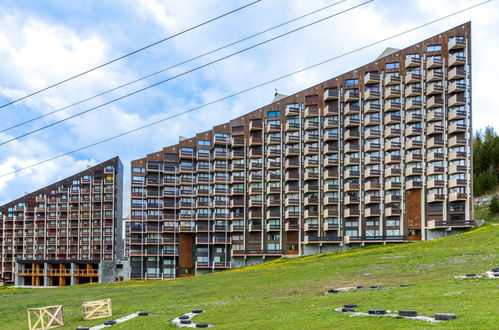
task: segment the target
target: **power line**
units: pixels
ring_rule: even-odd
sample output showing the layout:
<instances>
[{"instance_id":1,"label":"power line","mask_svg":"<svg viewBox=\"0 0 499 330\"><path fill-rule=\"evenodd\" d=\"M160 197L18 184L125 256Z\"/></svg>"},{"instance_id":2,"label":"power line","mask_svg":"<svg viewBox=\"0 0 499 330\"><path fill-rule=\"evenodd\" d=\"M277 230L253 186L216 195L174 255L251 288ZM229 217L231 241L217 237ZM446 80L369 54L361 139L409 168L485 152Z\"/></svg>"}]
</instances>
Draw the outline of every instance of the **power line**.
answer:
<instances>
[{"instance_id":1,"label":"power line","mask_svg":"<svg viewBox=\"0 0 499 330\"><path fill-rule=\"evenodd\" d=\"M141 130L180 116L225 100L269 84L322 65L365 49L419 29L466 11L467 11L492 1L493 0L488 0L452 13L447 15L388 37L350 51L325 60L293 72L251 87L221 98L187 110L161 119L125 132L119 134L70 151L22 168L0 175L2 177L26 170L43 164L78 152L95 146L121 137Z\"/></svg>"},{"instance_id":2,"label":"power line","mask_svg":"<svg viewBox=\"0 0 499 330\"><path fill-rule=\"evenodd\" d=\"M11 126L1 130L0 133L2 133L24 125L53 114L83 103L120 89L129 86L133 84L177 67L208 55L242 42L263 34L275 29L316 13L337 5L348 0L342 0L318 9L293 19L280 24L231 43L225 45L210 51L178 63L129 82L84 99L63 107Z\"/></svg>"},{"instance_id":3,"label":"power line","mask_svg":"<svg viewBox=\"0 0 499 330\"><path fill-rule=\"evenodd\" d=\"M1 109L25 99L43 92L60 85L84 75L108 65L140 52L164 42L171 39L217 20L224 17L248 7L263 0L257 0L250 3L225 13L213 18L191 27L187 29L143 47L126 54L80 73L53 84L22 97L8 103L1 105L0 108Z\"/></svg>"},{"instance_id":4,"label":"power line","mask_svg":"<svg viewBox=\"0 0 499 330\"><path fill-rule=\"evenodd\" d=\"M27 132L0 143L0 146L7 144L11 142L51 127L74 118L90 112L115 102L144 91L190 73L239 54L285 36L319 23L341 14L357 8L367 4L375 0L369 0L344 10L312 22L287 32L248 47L199 66L153 84L126 94L120 97L111 100L96 106L59 120L33 130Z\"/></svg>"}]
</instances>

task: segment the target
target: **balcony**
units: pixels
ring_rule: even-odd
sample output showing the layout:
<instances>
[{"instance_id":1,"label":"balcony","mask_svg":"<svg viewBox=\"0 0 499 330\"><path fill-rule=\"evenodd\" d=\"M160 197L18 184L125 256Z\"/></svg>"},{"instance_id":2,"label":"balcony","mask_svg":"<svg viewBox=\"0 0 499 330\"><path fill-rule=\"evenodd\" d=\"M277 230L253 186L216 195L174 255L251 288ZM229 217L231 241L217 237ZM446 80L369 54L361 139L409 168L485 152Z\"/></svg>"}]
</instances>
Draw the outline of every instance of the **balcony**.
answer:
<instances>
[{"instance_id":1,"label":"balcony","mask_svg":"<svg viewBox=\"0 0 499 330\"><path fill-rule=\"evenodd\" d=\"M410 126L406 128L405 132L405 136L413 136L422 134L422 129L423 128L414 126Z\"/></svg>"},{"instance_id":2,"label":"balcony","mask_svg":"<svg viewBox=\"0 0 499 330\"><path fill-rule=\"evenodd\" d=\"M252 232L261 231L262 229L262 225L259 223L250 223L248 227L249 231Z\"/></svg>"},{"instance_id":3,"label":"balcony","mask_svg":"<svg viewBox=\"0 0 499 330\"><path fill-rule=\"evenodd\" d=\"M313 155L318 154L319 150L319 148L314 146L306 145L304 149L304 154L307 155Z\"/></svg>"},{"instance_id":4,"label":"balcony","mask_svg":"<svg viewBox=\"0 0 499 330\"><path fill-rule=\"evenodd\" d=\"M345 170L344 173L344 179L354 178L358 178L360 176L360 172L359 171Z\"/></svg>"},{"instance_id":5,"label":"balcony","mask_svg":"<svg viewBox=\"0 0 499 330\"><path fill-rule=\"evenodd\" d=\"M385 86L396 85L400 84L401 80L400 76L390 75L386 75L384 79L384 84Z\"/></svg>"},{"instance_id":6,"label":"balcony","mask_svg":"<svg viewBox=\"0 0 499 330\"><path fill-rule=\"evenodd\" d=\"M383 176L388 177L397 176L401 175L401 169L399 168L390 167L386 169L385 170L385 175Z\"/></svg>"},{"instance_id":7,"label":"balcony","mask_svg":"<svg viewBox=\"0 0 499 330\"><path fill-rule=\"evenodd\" d=\"M398 101L386 101L384 105L384 111L394 111L401 110L401 103Z\"/></svg>"},{"instance_id":8,"label":"balcony","mask_svg":"<svg viewBox=\"0 0 499 330\"><path fill-rule=\"evenodd\" d=\"M365 218L366 217L381 216L381 211L379 207L366 207L364 211Z\"/></svg>"},{"instance_id":9,"label":"balcony","mask_svg":"<svg viewBox=\"0 0 499 330\"><path fill-rule=\"evenodd\" d=\"M344 134L344 138L345 140L354 139L358 139L360 136L359 132L355 130L345 130Z\"/></svg>"},{"instance_id":10,"label":"balcony","mask_svg":"<svg viewBox=\"0 0 499 330\"><path fill-rule=\"evenodd\" d=\"M427 73L426 77L426 81L429 82L431 82L443 80L443 73L439 71L433 70L429 70Z\"/></svg>"},{"instance_id":11,"label":"balcony","mask_svg":"<svg viewBox=\"0 0 499 330\"><path fill-rule=\"evenodd\" d=\"M338 185L331 184L327 184L323 186L324 193L333 192L334 192L338 191L339 187Z\"/></svg>"},{"instance_id":12,"label":"balcony","mask_svg":"<svg viewBox=\"0 0 499 330\"><path fill-rule=\"evenodd\" d=\"M385 138L398 137L401 135L401 130L399 128L395 128L387 127L385 130L384 134Z\"/></svg>"},{"instance_id":13,"label":"balcony","mask_svg":"<svg viewBox=\"0 0 499 330\"><path fill-rule=\"evenodd\" d=\"M365 101L370 100L379 99L380 97L380 92L376 90L369 89L364 92L364 99Z\"/></svg>"},{"instance_id":14,"label":"balcony","mask_svg":"<svg viewBox=\"0 0 499 330\"><path fill-rule=\"evenodd\" d=\"M466 159L467 154L465 153L467 152L462 152L454 150L449 152L449 161L457 160L462 159Z\"/></svg>"},{"instance_id":15,"label":"balcony","mask_svg":"<svg viewBox=\"0 0 499 330\"><path fill-rule=\"evenodd\" d=\"M295 131L299 130L300 126L300 124L298 123L290 122L286 122L285 126L285 130L288 131ZM291 136L294 136L292 135L287 135L286 139Z\"/></svg>"},{"instance_id":16,"label":"balcony","mask_svg":"<svg viewBox=\"0 0 499 330\"><path fill-rule=\"evenodd\" d=\"M344 106L343 111L345 115L353 115L359 113L360 108L358 104L348 103L347 102Z\"/></svg>"},{"instance_id":17,"label":"balcony","mask_svg":"<svg viewBox=\"0 0 499 330\"><path fill-rule=\"evenodd\" d=\"M441 180L432 179L427 181L427 189L439 188L443 188L444 186L444 182L445 181Z\"/></svg>"},{"instance_id":18,"label":"balcony","mask_svg":"<svg viewBox=\"0 0 499 330\"><path fill-rule=\"evenodd\" d=\"M249 126L249 130L251 131L256 130L262 130L262 122L259 120L250 120Z\"/></svg>"},{"instance_id":19,"label":"balcony","mask_svg":"<svg viewBox=\"0 0 499 330\"><path fill-rule=\"evenodd\" d=\"M452 192L450 193L449 194L449 200L450 202L457 201L463 201L467 200L467 195L464 193Z\"/></svg>"},{"instance_id":20,"label":"balcony","mask_svg":"<svg viewBox=\"0 0 499 330\"><path fill-rule=\"evenodd\" d=\"M323 137L324 141L335 141L339 139L338 133L334 132L327 132Z\"/></svg>"},{"instance_id":21,"label":"balcony","mask_svg":"<svg viewBox=\"0 0 499 330\"><path fill-rule=\"evenodd\" d=\"M461 94L454 94L449 97L448 102L448 106L450 107L461 106L466 104L466 98L465 98L463 93L459 93Z\"/></svg>"},{"instance_id":22,"label":"balcony","mask_svg":"<svg viewBox=\"0 0 499 330\"><path fill-rule=\"evenodd\" d=\"M467 169L467 167L463 165L458 165L454 164L449 166L449 174L466 173Z\"/></svg>"},{"instance_id":23,"label":"balcony","mask_svg":"<svg viewBox=\"0 0 499 330\"><path fill-rule=\"evenodd\" d=\"M288 117L295 116L299 116L300 113L300 109L297 107L286 107L285 116Z\"/></svg>"},{"instance_id":24,"label":"balcony","mask_svg":"<svg viewBox=\"0 0 499 330\"><path fill-rule=\"evenodd\" d=\"M411 99L407 99L404 106L405 110L409 110L418 109L422 107L422 102L419 100L412 98Z\"/></svg>"},{"instance_id":25,"label":"balcony","mask_svg":"<svg viewBox=\"0 0 499 330\"><path fill-rule=\"evenodd\" d=\"M346 127L350 127L359 126L360 124L360 120L351 116L346 116L344 122L344 126Z\"/></svg>"},{"instance_id":26,"label":"balcony","mask_svg":"<svg viewBox=\"0 0 499 330\"><path fill-rule=\"evenodd\" d=\"M280 169L281 165L281 163L280 161L276 161L274 160L268 159L266 165L268 169Z\"/></svg>"},{"instance_id":27,"label":"balcony","mask_svg":"<svg viewBox=\"0 0 499 330\"><path fill-rule=\"evenodd\" d=\"M305 118L316 117L319 115L319 110L316 106L312 107L310 106L308 106L305 108L304 115Z\"/></svg>"},{"instance_id":28,"label":"balcony","mask_svg":"<svg viewBox=\"0 0 499 330\"><path fill-rule=\"evenodd\" d=\"M364 113L379 112L381 107L379 103L367 102L365 103L364 104L363 111Z\"/></svg>"},{"instance_id":29,"label":"balcony","mask_svg":"<svg viewBox=\"0 0 499 330\"><path fill-rule=\"evenodd\" d=\"M285 150L285 155L286 157L293 156L298 156L300 153L300 149L297 147L291 147L287 146Z\"/></svg>"},{"instance_id":30,"label":"balcony","mask_svg":"<svg viewBox=\"0 0 499 330\"><path fill-rule=\"evenodd\" d=\"M386 217L395 216L400 216L402 213L401 209L396 207L387 207L389 208L385 208L385 215Z\"/></svg>"},{"instance_id":31,"label":"balcony","mask_svg":"<svg viewBox=\"0 0 499 330\"><path fill-rule=\"evenodd\" d=\"M299 216L299 212L295 211L286 210L285 213L285 215L286 219L293 218L298 218ZM290 231L292 226L289 226L285 229ZM285 224L288 225L288 223ZM296 226L298 226L297 223ZM297 227L296 230L298 229Z\"/></svg>"},{"instance_id":32,"label":"balcony","mask_svg":"<svg viewBox=\"0 0 499 330\"><path fill-rule=\"evenodd\" d=\"M381 147L380 143L369 142L369 140L368 139L364 146L364 152L378 151L382 148Z\"/></svg>"},{"instance_id":33,"label":"balcony","mask_svg":"<svg viewBox=\"0 0 499 330\"><path fill-rule=\"evenodd\" d=\"M412 67L417 67L421 65L421 59L419 58L411 57L407 57L405 61L405 67L406 69Z\"/></svg>"},{"instance_id":34,"label":"balcony","mask_svg":"<svg viewBox=\"0 0 499 330\"><path fill-rule=\"evenodd\" d=\"M428 193L426 196L426 201L427 199L428 203L441 202L443 202L445 198L446 197L442 194Z\"/></svg>"},{"instance_id":35,"label":"balcony","mask_svg":"<svg viewBox=\"0 0 499 330\"><path fill-rule=\"evenodd\" d=\"M391 203L400 202L402 201L402 199L400 195L390 194L386 195L385 196L385 203L387 204Z\"/></svg>"},{"instance_id":36,"label":"balcony","mask_svg":"<svg viewBox=\"0 0 499 330\"><path fill-rule=\"evenodd\" d=\"M448 93L464 93L466 90L466 84L458 81L453 81L449 83Z\"/></svg>"},{"instance_id":37,"label":"balcony","mask_svg":"<svg viewBox=\"0 0 499 330\"><path fill-rule=\"evenodd\" d=\"M456 55L453 55L449 56L449 62L448 66L450 67L464 65L466 64L466 58L463 56Z\"/></svg>"},{"instance_id":38,"label":"balcony","mask_svg":"<svg viewBox=\"0 0 499 330\"><path fill-rule=\"evenodd\" d=\"M462 49L466 47L466 41L462 39L458 38L453 38L449 40L448 44L448 48L449 50L453 50Z\"/></svg>"},{"instance_id":39,"label":"balcony","mask_svg":"<svg viewBox=\"0 0 499 330\"><path fill-rule=\"evenodd\" d=\"M405 144L405 148L409 150L413 149L417 149L422 147L423 145L423 141L413 140L408 140Z\"/></svg>"},{"instance_id":40,"label":"balcony","mask_svg":"<svg viewBox=\"0 0 499 330\"><path fill-rule=\"evenodd\" d=\"M441 111L437 111L434 110L430 111L429 111L427 115L427 121L431 122L432 121L439 121L443 120L444 116L442 112Z\"/></svg>"},{"instance_id":41,"label":"balcony","mask_svg":"<svg viewBox=\"0 0 499 330\"><path fill-rule=\"evenodd\" d=\"M449 134L456 133L462 133L466 132L466 128L467 128L466 124L462 124L455 122L450 122L448 130L449 130Z\"/></svg>"},{"instance_id":42,"label":"balcony","mask_svg":"<svg viewBox=\"0 0 499 330\"><path fill-rule=\"evenodd\" d=\"M429 125L427 129L427 135L439 134L443 134L444 132L444 126L439 126L441 125L432 124L434 125Z\"/></svg>"},{"instance_id":43,"label":"balcony","mask_svg":"<svg viewBox=\"0 0 499 330\"><path fill-rule=\"evenodd\" d=\"M448 139L448 146L449 148L453 147L464 146L466 145L466 139L461 137L455 136L453 136Z\"/></svg>"},{"instance_id":44,"label":"balcony","mask_svg":"<svg viewBox=\"0 0 499 330\"><path fill-rule=\"evenodd\" d=\"M438 108L436 107L442 108L443 106L443 99L439 97L434 96L427 98L427 108Z\"/></svg>"},{"instance_id":45,"label":"balcony","mask_svg":"<svg viewBox=\"0 0 499 330\"><path fill-rule=\"evenodd\" d=\"M249 218L252 219L261 219L262 217L262 213L261 209L259 210L250 210L248 213Z\"/></svg>"},{"instance_id":46,"label":"balcony","mask_svg":"<svg viewBox=\"0 0 499 330\"><path fill-rule=\"evenodd\" d=\"M359 209L355 208L346 208L344 211L344 217L357 217L361 214L360 213Z\"/></svg>"},{"instance_id":47,"label":"balcony","mask_svg":"<svg viewBox=\"0 0 499 330\"><path fill-rule=\"evenodd\" d=\"M428 166L427 169L427 175L431 175L444 174L444 167L438 166Z\"/></svg>"},{"instance_id":48,"label":"balcony","mask_svg":"<svg viewBox=\"0 0 499 330\"><path fill-rule=\"evenodd\" d=\"M304 217L305 219L310 218L316 218L318 217L318 213L319 212L315 211L309 209L306 209L304 212ZM317 228L319 227L316 224Z\"/></svg>"},{"instance_id":49,"label":"balcony","mask_svg":"<svg viewBox=\"0 0 499 330\"><path fill-rule=\"evenodd\" d=\"M306 231L312 231L317 230L319 229L319 225L318 224L306 223L305 222L304 229Z\"/></svg>"},{"instance_id":50,"label":"balcony","mask_svg":"<svg viewBox=\"0 0 499 330\"><path fill-rule=\"evenodd\" d=\"M307 172L305 172L304 177L304 179L305 181L310 180L317 180L319 177L319 173Z\"/></svg>"},{"instance_id":51,"label":"balcony","mask_svg":"<svg viewBox=\"0 0 499 330\"><path fill-rule=\"evenodd\" d=\"M281 125L279 124L267 124L265 127L265 132L268 133L275 132L279 132L281 129Z\"/></svg>"},{"instance_id":52,"label":"balcony","mask_svg":"<svg viewBox=\"0 0 499 330\"><path fill-rule=\"evenodd\" d=\"M422 92L422 91L421 87L416 86L413 84L412 84L407 87L406 87L404 95L405 95L405 97L421 96ZM415 74L408 73L408 75L413 75ZM418 76L420 76L419 74Z\"/></svg>"},{"instance_id":53,"label":"balcony","mask_svg":"<svg viewBox=\"0 0 499 330\"><path fill-rule=\"evenodd\" d=\"M346 153L350 153L355 152L355 153L359 152L360 148L358 144L349 143L345 143L344 148L344 152Z\"/></svg>"},{"instance_id":54,"label":"balcony","mask_svg":"<svg viewBox=\"0 0 499 330\"><path fill-rule=\"evenodd\" d=\"M370 155L365 157L364 162L366 165L379 164L381 160L379 156L372 156Z\"/></svg>"},{"instance_id":55,"label":"balcony","mask_svg":"<svg viewBox=\"0 0 499 330\"><path fill-rule=\"evenodd\" d=\"M319 127L319 122L317 121L311 121L309 120L305 122L304 129L307 130L317 130Z\"/></svg>"},{"instance_id":56,"label":"balcony","mask_svg":"<svg viewBox=\"0 0 499 330\"><path fill-rule=\"evenodd\" d=\"M324 124L324 128L328 129L333 128L337 128L339 124L338 120L337 119L329 118L325 118Z\"/></svg>"},{"instance_id":57,"label":"balcony","mask_svg":"<svg viewBox=\"0 0 499 330\"><path fill-rule=\"evenodd\" d=\"M324 166L327 167L333 166L337 166L339 162L338 159L339 158L331 158L329 157L324 159Z\"/></svg>"},{"instance_id":58,"label":"balcony","mask_svg":"<svg viewBox=\"0 0 499 330\"><path fill-rule=\"evenodd\" d=\"M249 146L255 146L262 145L262 138L260 137L251 136L249 140Z\"/></svg>"},{"instance_id":59,"label":"balcony","mask_svg":"<svg viewBox=\"0 0 499 330\"><path fill-rule=\"evenodd\" d=\"M385 115L384 119L384 123L385 125L396 124L400 124L401 122L401 116L397 114L392 114L394 113Z\"/></svg>"},{"instance_id":60,"label":"balcony","mask_svg":"<svg viewBox=\"0 0 499 330\"><path fill-rule=\"evenodd\" d=\"M337 170L333 169L328 169L324 171L324 179L333 179L338 178L338 174L339 174ZM333 160L336 161L336 164L333 165L337 166L338 164L337 159Z\"/></svg>"},{"instance_id":61,"label":"balcony","mask_svg":"<svg viewBox=\"0 0 499 330\"><path fill-rule=\"evenodd\" d=\"M419 167L411 166L412 167L407 167L405 173L406 176L422 175L423 173L423 168Z\"/></svg>"},{"instance_id":62,"label":"balcony","mask_svg":"<svg viewBox=\"0 0 499 330\"><path fill-rule=\"evenodd\" d=\"M369 169L364 170L364 177L368 178L369 177L377 177L381 175L381 170L372 168L367 168Z\"/></svg>"},{"instance_id":63,"label":"balcony","mask_svg":"<svg viewBox=\"0 0 499 330\"><path fill-rule=\"evenodd\" d=\"M337 115L338 113L338 105L336 104L332 105L328 104L324 106L323 112L324 116Z\"/></svg>"},{"instance_id":64,"label":"balcony","mask_svg":"<svg viewBox=\"0 0 499 330\"><path fill-rule=\"evenodd\" d=\"M296 159L291 159L287 158L285 162L285 168L298 168L300 165L298 160Z\"/></svg>"},{"instance_id":65,"label":"balcony","mask_svg":"<svg viewBox=\"0 0 499 330\"><path fill-rule=\"evenodd\" d=\"M339 228L338 224L326 223L328 222L324 223L323 224L323 230L326 231L334 230L338 230Z\"/></svg>"},{"instance_id":66,"label":"balcony","mask_svg":"<svg viewBox=\"0 0 499 330\"><path fill-rule=\"evenodd\" d=\"M460 179L454 178L449 180L449 188L452 188L466 186L467 184L467 180L465 179Z\"/></svg>"},{"instance_id":67,"label":"balcony","mask_svg":"<svg viewBox=\"0 0 499 330\"><path fill-rule=\"evenodd\" d=\"M420 153L407 153L405 157L405 162L408 163L415 162L419 162L423 160L423 155Z\"/></svg>"},{"instance_id":68,"label":"balcony","mask_svg":"<svg viewBox=\"0 0 499 330\"><path fill-rule=\"evenodd\" d=\"M359 204L360 202L360 198L356 196L347 195L346 197L345 195L344 202L342 202L346 205Z\"/></svg>"},{"instance_id":69,"label":"balcony","mask_svg":"<svg viewBox=\"0 0 499 330\"><path fill-rule=\"evenodd\" d=\"M421 181L413 180L408 180L410 181L406 181L406 190L417 189L421 189L422 187L423 186Z\"/></svg>"},{"instance_id":70,"label":"balcony","mask_svg":"<svg viewBox=\"0 0 499 330\"><path fill-rule=\"evenodd\" d=\"M360 163L360 159L356 157L345 157L344 160L344 166L354 165L358 165Z\"/></svg>"},{"instance_id":71,"label":"balcony","mask_svg":"<svg viewBox=\"0 0 499 330\"><path fill-rule=\"evenodd\" d=\"M417 83L422 81L422 77L421 74L419 74L411 72L407 72L405 75L405 80L404 78L405 84L410 84ZM416 93L419 94L421 94L421 89L420 87L416 87L410 86L408 89L415 88L417 89ZM406 90L406 96L410 96L411 95L407 95L407 89Z\"/></svg>"},{"instance_id":72,"label":"balcony","mask_svg":"<svg viewBox=\"0 0 499 330\"><path fill-rule=\"evenodd\" d=\"M299 180L299 176L298 173L286 172L285 175L285 181L292 181Z\"/></svg>"},{"instance_id":73,"label":"balcony","mask_svg":"<svg viewBox=\"0 0 499 330\"><path fill-rule=\"evenodd\" d=\"M359 94L357 92L347 91L344 95L344 102L349 102L358 101L359 99Z\"/></svg>"},{"instance_id":74,"label":"balcony","mask_svg":"<svg viewBox=\"0 0 499 330\"><path fill-rule=\"evenodd\" d=\"M337 100L339 96L338 95L338 90L336 89L329 88L324 91L324 101L328 101Z\"/></svg>"},{"instance_id":75,"label":"balcony","mask_svg":"<svg viewBox=\"0 0 499 330\"><path fill-rule=\"evenodd\" d=\"M380 120L379 116L375 116L369 115L364 117L364 124L365 126L374 125L378 125L380 124Z\"/></svg>"},{"instance_id":76,"label":"balcony","mask_svg":"<svg viewBox=\"0 0 499 330\"><path fill-rule=\"evenodd\" d=\"M364 75L364 84L372 84L379 83L380 81L380 75L377 73L371 72L369 72Z\"/></svg>"},{"instance_id":77,"label":"balcony","mask_svg":"<svg viewBox=\"0 0 499 330\"><path fill-rule=\"evenodd\" d=\"M426 69L431 69L444 66L443 65L443 61L440 59L433 56L429 58L428 58L426 62Z\"/></svg>"},{"instance_id":78,"label":"balcony","mask_svg":"<svg viewBox=\"0 0 499 330\"><path fill-rule=\"evenodd\" d=\"M305 134L304 141L305 143L309 143L318 142L319 140L319 135L314 133L315 134L308 132Z\"/></svg>"},{"instance_id":79,"label":"balcony","mask_svg":"<svg viewBox=\"0 0 499 330\"><path fill-rule=\"evenodd\" d=\"M410 112L406 114L405 118L405 122L406 124L408 123L421 122L422 120L422 114L420 113L414 112Z\"/></svg>"},{"instance_id":80,"label":"balcony","mask_svg":"<svg viewBox=\"0 0 499 330\"><path fill-rule=\"evenodd\" d=\"M296 144L300 143L300 136L296 135L287 135L285 139L285 143L288 144Z\"/></svg>"},{"instance_id":81,"label":"balcony","mask_svg":"<svg viewBox=\"0 0 499 330\"><path fill-rule=\"evenodd\" d=\"M326 144L324 147L324 154L328 155L337 153L339 152L337 144Z\"/></svg>"},{"instance_id":82,"label":"balcony","mask_svg":"<svg viewBox=\"0 0 499 330\"><path fill-rule=\"evenodd\" d=\"M377 195L367 195L365 198L365 204L373 204L380 203L381 201L381 196Z\"/></svg>"},{"instance_id":83,"label":"balcony","mask_svg":"<svg viewBox=\"0 0 499 330\"><path fill-rule=\"evenodd\" d=\"M465 78L466 76L466 74L463 68L461 67L454 67L448 71L448 80L460 80Z\"/></svg>"},{"instance_id":84,"label":"balcony","mask_svg":"<svg viewBox=\"0 0 499 330\"><path fill-rule=\"evenodd\" d=\"M306 160L305 158L304 167L307 168L312 167L316 167L320 164L319 163L317 159L313 159L307 158Z\"/></svg>"},{"instance_id":85,"label":"balcony","mask_svg":"<svg viewBox=\"0 0 499 330\"><path fill-rule=\"evenodd\" d=\"M299 205L299 198L294 198L296 197L290 198L292 197L286 197L285 200L285 204L286 208L288 206L295 206Z\"/></svg>"},{"instance_id":86,"label":"balcony","mask_svg":"<svg viewBox=\"0 0 499 330\"><path fill-rule=\"evenodd\" d=\"M402 90L391 87L387 87L386 86L384 95L385 99L392 98L399 98L401 95L401 91Z\"/></svg>"},{"instance_id":87,"label":"balcony","mask_svg":"<svg viewBox=\"0 0 499 330\"><path fill-rule=\"evenodd\" d=\"M357 183L351 183L349 182L344 184L344 190L345 192L354 191L359 191L360 187L361 186Z\"/></svg>"},{"instance_id":88,"label":"balcony","mask_svg":"<svg viewBox=\"0 0 499 330\"><path fill-rule=\"evenodd\" d=\"M381 185L380 182L372 181L366 181L364 185L364 190L366 191L379 190L381 189Z\"/></svg>"},{"instance_id":89,"label":"balcony","mask_svg":"<svg viewBox=\"0 0 499 330\"><path fill-rule=\"evenodd\" d=\"M370 139L379 138L381 136L381 132L379 130L370 128L364 132L364 138L366 139Z\"/></svg>"},{"instance_id":90,"label":"balcony","mask_svg":"<svg viewBox=\"0 0 499 330\"><path fill-rule=\"evenodd\" d=\"M281 143L281 137L279 136L267 136L266 142L268 145L279 144Z\"/></svg>"},{"instance_id":91,"label":"balcony","mask_svg":"<svg viewBox=\"0 0 499 330\"><path fill-rule=\"evenodd\" d=\"M395 181L386 181L385 184L385 190L396 190L401 189L402 185L401 182Z\"/></svg>"},{"instance_id":92,"label":"balcony","mask_svg":"<svg viewBox=\"0 0 499 330\"><path fill-rule=\"evenodd\" d=\"M444 89L442 85L438 85L434 83L430 85L429 85L426 90L426 94L427 96L436 95L442 94L444 91Z\"/></svg>"},{"instance_id":93,"label":"balcony","mask_svg":"<svg viewBox=\"0 0 499 330\"><path fill-rule=\"evenodd\" d=\"M306 206L317 205L319 201L317 197L312 197L308 196L304 198L304 205Z\"/></svg>"},{"instance_id":94,"label":"balcony","mask_svg":"<svg viewBox=\"0 0 499 330\"><path fill-rule=\"evenodd\" d=\"M326 205L330 205L337 204L338 202L338 198L336 197L324 197L323 200L323 204Z\"/></svg>"}]
</instances>

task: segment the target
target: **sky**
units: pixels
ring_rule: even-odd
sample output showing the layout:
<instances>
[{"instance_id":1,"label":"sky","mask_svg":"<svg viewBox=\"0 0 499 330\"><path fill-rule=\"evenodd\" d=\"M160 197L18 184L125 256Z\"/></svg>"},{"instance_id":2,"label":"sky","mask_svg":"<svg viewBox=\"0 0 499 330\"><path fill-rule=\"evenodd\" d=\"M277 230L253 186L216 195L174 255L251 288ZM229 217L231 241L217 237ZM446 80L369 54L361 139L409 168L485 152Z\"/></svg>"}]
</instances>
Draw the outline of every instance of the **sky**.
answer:
<instances>
[{"instance_id":1,"label":"sky","mask_svg":"<svg viewBox=\"0 0 499 330\"><path fill-rule=\"evenodd\" d=\"M0 205L118 155L125 166L125 187L130 184L130 161L178 142L179 136L189 137L270 103L276 89L283 94L292 94L372 61L387 47L403 48L468 21L472 21L473 130L482 130L489 124L499 131L499 113L493 97L499 89L499 65L495 62L499 51L499 3L495 1L326 64L137 132L14 174L5 174L157 120L212 101L349 51L480 2L476 0L377 0L297 32L255 48L31 135L0 146ZM252 0L71 0L0 0L0 105L8 102L162 39L241 6ZM52 89L0 110L0 131L24 121L39 116L282 23L338 1L312 0L262 0L256 4ZM366 0L348 0L308 17L122 89L14 129L0 132L0 143L157 82L361 3ZM125 215L129 212L129 189L125 188Z\"/></svg>"}]
</instances>

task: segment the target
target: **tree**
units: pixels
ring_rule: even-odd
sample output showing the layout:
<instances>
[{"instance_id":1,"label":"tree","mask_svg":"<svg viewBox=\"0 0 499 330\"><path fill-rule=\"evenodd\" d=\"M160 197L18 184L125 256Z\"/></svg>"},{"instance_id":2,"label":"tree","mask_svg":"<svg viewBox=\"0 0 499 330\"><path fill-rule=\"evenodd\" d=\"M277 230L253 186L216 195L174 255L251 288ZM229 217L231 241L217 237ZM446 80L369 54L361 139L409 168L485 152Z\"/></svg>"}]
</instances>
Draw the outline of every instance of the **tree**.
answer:
<instances>
[{"instance_id":1,"label":"tree","mask_svg":"<svg viewBox=\"0 0 499 330\"><path fill-rule=\"evenodd\" d=\"M494 195L489 206L489 209L491 213L496 214L494 213L499 213L499 197L498 199L497 195Z\"/></svg>"}]
</instances>

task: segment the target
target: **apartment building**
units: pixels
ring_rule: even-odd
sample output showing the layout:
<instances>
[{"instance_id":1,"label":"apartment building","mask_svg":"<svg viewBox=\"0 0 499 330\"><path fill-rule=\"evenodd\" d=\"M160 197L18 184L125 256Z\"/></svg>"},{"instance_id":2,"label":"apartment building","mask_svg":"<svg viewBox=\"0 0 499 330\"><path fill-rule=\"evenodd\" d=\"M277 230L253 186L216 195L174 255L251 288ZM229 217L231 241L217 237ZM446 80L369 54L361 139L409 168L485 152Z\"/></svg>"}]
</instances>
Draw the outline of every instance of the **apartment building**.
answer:
<instances>
[{"instance_id":1,"label":"apartment building","mask_svg":"<svg viewBox=\"0 0 499 330\"><path fill-rule=\"evenodd\" d=\"M124 268L114 262L123 257L124 243L122 235L122 216L123 166L117 156L72 176L26 195L0 207L0 276L4 282L14 282L19 285L50 286L57 286L93 282L108 281L114 267Z\"/></svg>"},{"instance_id":2,"label":"apartment building","mask_svg":"<svg viewBox=\"0 0 499 330\"><path fill-rule=\"evenodd\" d=\"M339 250L371 243L385 243L425 240L461 231L474 226L472 206L471 119L471 59L470 22L400 50L389 48L373 62L287 97L279 97L272 103L193 137L131 162L131 212L128 249L131 260L131 278L164 278L190 275L248 265L290 254L304 255Z\"/></svg>"}]
</instances>

